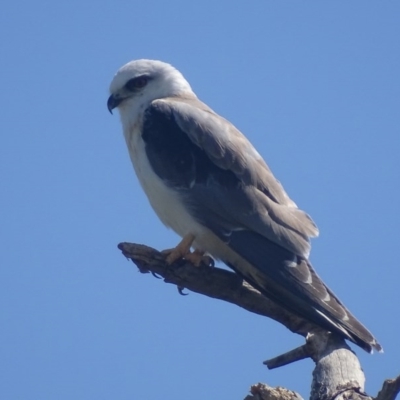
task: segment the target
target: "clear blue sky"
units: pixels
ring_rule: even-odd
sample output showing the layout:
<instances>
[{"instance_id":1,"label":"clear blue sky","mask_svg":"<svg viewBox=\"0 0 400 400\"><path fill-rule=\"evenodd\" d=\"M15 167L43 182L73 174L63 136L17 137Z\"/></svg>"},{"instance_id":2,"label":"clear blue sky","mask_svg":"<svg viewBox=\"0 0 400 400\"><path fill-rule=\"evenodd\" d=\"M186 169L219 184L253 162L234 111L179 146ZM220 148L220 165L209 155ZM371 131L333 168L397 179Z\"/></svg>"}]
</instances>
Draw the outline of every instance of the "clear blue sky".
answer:
<instances>
[{"instance_id":1,"label":"clear blue sky","mask_svg":"<svg viewBox=\"0 0 400 400\"><path fill-rule=\"evenodd\" d=\"M315 219L322 235L313 242L312 261L320 275L384 346L385 353L371 356L356 348L367 376L367 390L375 395L384 379L400 373L399 263L400 131L400 3L371 1L300 2L256 1L64 1L12 1L3 4L0 16L1 57L0 236L0 399L183 399L189 396L191 400L244 398L251 384L261 382L289 387L307 397L311 380L312 361L305 361L270 372L261 363L304 342L275 322L199 295L179 296L175 287L138 272L135 266L124 259L116 247L121 240L143 243L162 249L177 244L177 236L160 224L140 189L129 160L117 115L111 116L106 108L109 84L118 67L135 58L153 58L170 62L183 72L200 98L240 128L254 143L294 200Z\"/></svg>"}]
</instances>

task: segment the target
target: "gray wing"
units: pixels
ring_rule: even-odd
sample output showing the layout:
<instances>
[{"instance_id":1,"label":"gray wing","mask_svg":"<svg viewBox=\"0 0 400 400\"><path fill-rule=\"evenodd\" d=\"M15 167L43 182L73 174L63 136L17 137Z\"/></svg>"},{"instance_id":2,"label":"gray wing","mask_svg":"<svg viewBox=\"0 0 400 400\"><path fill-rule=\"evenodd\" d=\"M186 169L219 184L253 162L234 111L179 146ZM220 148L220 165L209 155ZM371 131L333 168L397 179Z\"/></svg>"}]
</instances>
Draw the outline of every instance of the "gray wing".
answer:
<instances>
[{"instance_id":1,"label":"gray wing","mask_svg":"<svg viewBox=\"0 0 400 400\"><path fill-rule=\"evenodd\" d=\"M197 221L210 230L227 246L246 261L222 260L265 295L295 313L328 330L336 332L370 351L372 347L381 348L369 331L348 311L317 275L308 261L309 238L319 233L309 216L295 206L260 156L246 138L230 123L217 115L205 105L196 99L169 98L152 102L145 112L142 136L150 165L159 178L177 193L188 211Z\"/></svg>"},{"instance_id":2,"label":"gray wing","mask_svg":"<svg viewBox=\"0 0 400 400\"><path fill-rule=\"evenodd\" d=\"M297 208L295 204L286 193L278 180L277 181L263 159L244 135L228 121L216 114L203 103L196 99L181 101L173 99L166 99L153 102L153 106L171 113L180 129L185 132L193 143L203 150L209 159L217 166L223 170L232 172L243 184L247 204L243 204L243 199L229 196L223 200L222 209L228 208L241 225L262 235L274 242L301 256L307 258L310 250L309 238L318 236L318 228L307 214Z\"/></svg>"}]
</instances>

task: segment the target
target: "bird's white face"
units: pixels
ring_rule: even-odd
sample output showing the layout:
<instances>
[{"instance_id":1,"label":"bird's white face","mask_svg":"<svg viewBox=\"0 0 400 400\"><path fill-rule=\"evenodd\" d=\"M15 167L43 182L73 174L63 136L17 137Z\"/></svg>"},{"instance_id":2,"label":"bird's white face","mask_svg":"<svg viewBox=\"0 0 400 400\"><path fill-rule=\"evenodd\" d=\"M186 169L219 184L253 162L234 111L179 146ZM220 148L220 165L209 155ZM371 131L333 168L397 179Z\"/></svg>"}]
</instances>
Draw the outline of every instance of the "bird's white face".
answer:
<instances>
[{"instance_id":1,"label":"bird's white face","mask_svg":"<svg viewBox=\"0 0 400 400\"><path fill-rule=\"evenodd\" d=\"M194 95L190 86L181 73L169 64L159 61L143 59L129 62L118 70L110 85L110 95L107 105L110 112L115 108L119 108L123 125L129 121L135 120L136 116L154 100L184 94L195 96Z\"/></svg>"}]
</instances>

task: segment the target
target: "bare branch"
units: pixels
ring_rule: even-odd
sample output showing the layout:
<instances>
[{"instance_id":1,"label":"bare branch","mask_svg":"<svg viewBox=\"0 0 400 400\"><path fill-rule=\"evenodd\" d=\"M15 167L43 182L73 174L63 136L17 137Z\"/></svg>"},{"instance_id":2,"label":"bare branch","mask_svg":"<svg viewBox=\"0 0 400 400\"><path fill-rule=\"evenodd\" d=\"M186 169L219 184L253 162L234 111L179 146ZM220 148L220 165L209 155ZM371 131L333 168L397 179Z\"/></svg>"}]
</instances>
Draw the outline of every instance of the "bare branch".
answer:
<instances>
[{"instance_id":1,"label":"bare branch","mask_svg":"<svg viewBox=\"0 0 400 400\"><path fill-rule=\"evenodd\" d=\"M364 393L365 377L359 361L354 352L352 352L344 340L328 332L322 334L321 331L318 335L310 334L307 338L307 345L312 358L315 362L316 366L313 372L313 379L310 400L343 400L347 399L358 400L372 400Z\"/></svg>"},{"instance_id":2,"label":"bare branch","mask_svg":"<svg viewBox=\"0 0 400 400\"><path fill-rule=\"evenodd\" d=\"M252 386L250 390L251 395L246 396L245 400L303 400L303 398L298 394L285 388L279 387L274 388L262 383L257 384Z\"/></svg>"},{"instance_id":3,"label":"bare branch","mask_svg":"<svg viewBox=\"0 0 400 400\"><path fill-rule=\"evenodd\" d=\"M306 337L309 332L318 329L315 325L296 316L268 299L246 282L245 282L235 273L219 268L202 266L197 268L189 262L182 259L174 263L170 266L165 261L165 256L158 251L150 247L144 245L129 243L120 243L118 247L126 257L132 260L137 266L140 272L145 273L152 272L164 278L165 282L173 284L210 297L226 301L236 305L254 313L274 319L284 325L293 332Z\"/></svg>"},{"instance_id":4,"label":"bare branch","mask_svg":"<svg viewBox=\"0 0 400 400\"><path fill-rule=\"evenodd\" d=\"M323 330L282 308L264 296L234 273L223 269L212 267L196 267L184 259L179 260L171 265L166 264L164 255L152 248L143 245L127 243L120 243L118 247L124 255L135 263L141 273L149 273L164 278L165 282L177 285L178 289L186 288L194 292L229 302L257 314L271 318L284 325L290 330L307 338L305 345L265 362L269 369L276 368L311 356L316 365L313 374L311 400L342 400L351 398L353 400L373 400L364 391L365 378L359 362L355 354L350 349L343 338ZM245 400L297 400L302 399L299 395L287 389L279 388L272 388L262 383L251 387L252 396L247 396ZM394 400L400 390L400 376L395 379L386 381L375 400Z\"/></svg>"},{"instance_id":5,"label":"bare branch","mask_svg":"<svg viewBox=\"0 0 400 400\"><path fill-rule=\"evenodd\" d=\"M310 354L307 345L303 345L286 353L269 360L264 361L263 364L267 366L269 370L287 365L294 362L310 357Z\"/></svg>"},{"instance_id":6,"label":"bare branch","mask_svg":"<svg viewBox=\"0 0 400 400\"><path fill-rule=\"evenodd\" d=\"M381 390L378 394L375 400L394 400L397 396L400 391L400 376L396 377L398 378L392 379L388 379L385 381Z\"/></svg>"}]
</instances>

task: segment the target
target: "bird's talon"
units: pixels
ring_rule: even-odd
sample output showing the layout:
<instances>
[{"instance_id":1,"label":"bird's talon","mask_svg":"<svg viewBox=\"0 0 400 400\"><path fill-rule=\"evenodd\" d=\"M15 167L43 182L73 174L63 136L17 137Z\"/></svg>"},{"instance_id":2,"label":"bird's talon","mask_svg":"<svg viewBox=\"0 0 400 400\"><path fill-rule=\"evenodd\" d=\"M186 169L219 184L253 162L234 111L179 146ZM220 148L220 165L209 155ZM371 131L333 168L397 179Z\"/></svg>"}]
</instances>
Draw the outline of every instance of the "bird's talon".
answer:
<instances>
[{"instance_id":1,"label":"bird's talon","mask_svg":"<svg viewBox=\"0 0 400 400\"><path fill-rule=\"evenodd\" d=\"M166 249L161 251L161 252L165 257L166 255L166 263L169 265L173 264L174 262L183 257L183 256L179 250L180 249L174 248L172 249Z\"/></svg>"},{"instance_id":2,"label":"bird's talon","mask_svg":"<svg viewBox=\"0 0 400 400\"><path fill-rule=\"evenodd\" d=\"M215 260L211 257L207 255L206 255L202 257L202 263L206 266L212 268L216 267L215 266Z\"/></svg>"},{"instance_id":3,"label":"bird's talon","mask_svg":"<svg viewBox=\"0 0 400 400\"><path fill-rule=\"evenodd\" d=\"M186 254L184 257L187 261L191 262L194 266L198 267L203 266L209 267L214 265L214 261L211 256L205 255L204 256L204 252L196 249L194 252Z\"/></svg>"},{"instance_id":4,"label":"bird's talon","mask_svg":"<svg viewBox=\"0 0 400 400\"><path fill-rule=\"evenodd\" d=\"M182 286L177 286L178 291L180 295L185 296L189 294L190 293L184 293L183 290L186 289Z\"/></svg>"},{"instance_id":5,"label":"bird's talon","mask_svg":"<svg viewBox=\"0 0 400 400\"><path fill-rule=\"evenodd\" d=\"M179 259L183 258L186 254L190 253L190 248L194 240L194 235L190 234L189 234L184 237L183 238L179 244L174 248L161 251L161 253L167 256L166 259L167 264L171 265L172 264Z\"/></svg>"}]
</instances>

